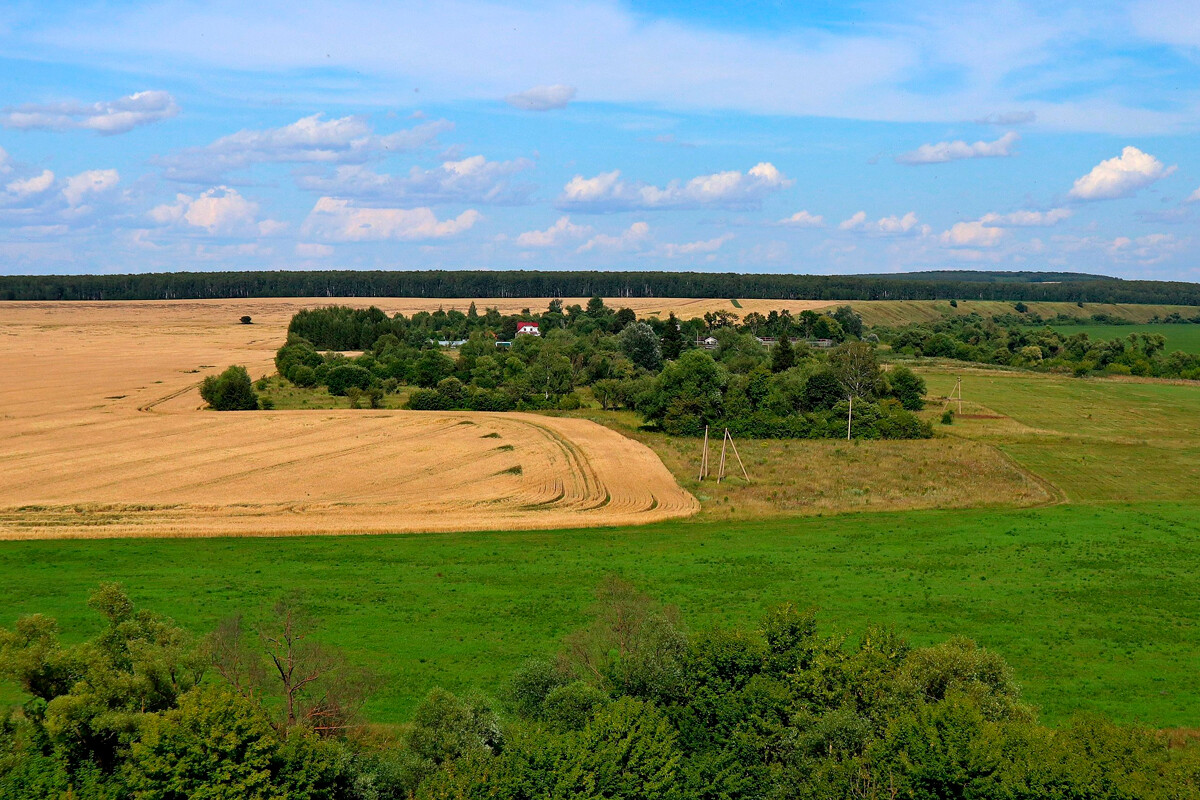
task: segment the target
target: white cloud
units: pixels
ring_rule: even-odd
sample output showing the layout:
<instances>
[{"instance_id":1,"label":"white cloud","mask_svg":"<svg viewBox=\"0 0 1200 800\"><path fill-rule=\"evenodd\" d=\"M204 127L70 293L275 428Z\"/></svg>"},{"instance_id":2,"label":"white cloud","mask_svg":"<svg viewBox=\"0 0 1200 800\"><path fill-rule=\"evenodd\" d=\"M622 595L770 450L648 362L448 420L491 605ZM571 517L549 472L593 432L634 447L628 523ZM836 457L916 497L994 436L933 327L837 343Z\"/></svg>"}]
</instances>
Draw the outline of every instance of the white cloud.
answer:
<instances>
[{"instance_id":1,"label":"white cloud","mask_svg":"<svg viewBox=\"0 0 1200 800\"><path fill-rule=\"evenodd\" d=\"M654 254L669 258L710 254L714 253L727 242L734 238L733 234L727 233L712 239L680 244L665 243L656 248Z\"/></svg>"},{"instance_id":2,"label":"white cloud","mask_svg":"<svg viewBox=\"0 0 1200 800\"><path fill-rule=\"evenodd\" d=\"M8 192L19 197L24 197L45 192L53 185L55 179L54 172L45 169L40 175L24 179L15 180L7 184L6 188Z\"/></svg>"},{"instance_id":3,"label":"white cloud","mask_svg":"<svg viewBox=\"0 0 1200 800\"><path fill-rule=\"evenodd\" d=\"M1056 208L1046 211L1020 210L1005 214L989 213L980 218L979 222L985 226L994 227L1047 227L1055 225L1059 222L1069 218L1073 215L1073 210L1066 208Z\"/></svg>"},{"instance_id":4,"label":"white cloud","mask_svg":"<svg viewBox=\"0 0 1200 800\"><path fill-rule=\"evenodd\" d=\"M68 178L62 192L69 205L73 207L80 205L88 194L98 194L115 188L119 181L119 175L117 169L108 169L106 170L90 170Z\"/></svg>"},{"instance_id":5,"label":"white cloud","mask_svg":"<svg viewBox=\"0 0 1200 800\"><path fill-rule=\"evenodd\" d=\"M235 189L225 186L219 186L207 190L194 198L184 194L177 194L175 203L158 205L149 212L151 219L162 225L183 225L204 230L211 235L238 236L275 236L287 229L287 223L269 219L259 221L259 207L257 203L244 197Z\"/></svg>"},{"instance_id":6,"label":"white cloud","mask_svg":"<svg viewBox=\"0 0 1200 800\"><path fill-rule=\"evenodd\" d=\"M603 250L623 251L643 249L649 240L650 229L648 223L640 221L634 223L627 229L617 236L600 234L592 238L578 248L577 253L583 253L598 249Z\"/></svg>"},{"instance_id":7,"label":"white cloud","mask_svg":"<svg viewBox=\"0 0 1200 800\"><path fill-rule=\"evenodd\" d=\"M5 174L11 171L10 157L6 150L2 147L0 147L0 175Z\"/></svg>"},{"instance_id":8,"label":"white cloud","mask_svg":"<svg viewBox=\"0 0 1200 800\"><path fill-rule=\"evenodd\" d=\"M569 216L563 216L547 229L524 232L515 238L517 246L544 248L559 246L569 239L577 239L586 236L593 230L591 226L582 226L571 223Z\"/></svg>"},{"instance_id":9,"label":"white cloud","mask_svg":"<svg viewBox=\"0 0 1200 800\"><path fill-rule=\"evenodd\" d=\"M362 163L381 153L413 150L435 142L439 135L453 129L453 123L442 120L420 124L412 128L385 135L376 134L363 116L349 116L327 120L319 113L278 128L253 130L247 129L221 138L206 146L182 151L158 160L166 167L167 177L183 181L208 180L229 170L244 168L256 163Z\"/></svg>"},{"instance_id":10,"label":"white cloud","mask_svg":"<svg viewBox=\"0 0 1200 800\"><path fill-rule=\"evenodd\" d=\"M963 159L998 157L1008 157L1013 155L1012 147L1020 139L1016 132L1008 132L993 142L980 141L970 144L961 140L925 144L912 151L896 156L896 162L915 165L943 163Z\"/></svg>"},{"instance_id":11,"label":"white cloud","mask_svg":"<svg viewBox=\"0 0 1200 800\"><path fill-rule=\"evenodd\" d=\"M940 239L943 244L955 247L991 247L999 244L1004 237L1006 232L1003 228L986 226L981 221L958 222L948 230L942 233Z\"/></svg>"},{"instance_id":12,"label":"white cloud","mask_svg":"<svg viewBox=\"0 0 1200 800\"><path fill-rule=\"evenodd\" d=\"M911 211L902 216L891 215L875 221L868 220L865 211L860 211L838 224L839 229L845 231L854 231L883 236L895 236L909 234L927 234L931 231L928 225L920 225L917 215Z\"/></svg>"},{"instance_id":13,"label":"white cloud","mask_svg":"<svg viewBox=\"0 0 1200 800\"><path fill-rule=\"evenodd\" d=\"M816 228L823 227L825 218L821 215L814 215L806 210L801 210L788 217L782 219L777 222L778 225L808 228Z\"/></svg>"},{"instance_id":14,"label":"white cloud","mask_svg":"<svg viewBox=\"0 0 1200 800\"><path fill-rule=\"evenodd\" d=\"M1187 203L1191 203L1200 202L1200 188L1198 188L1188 196L1185 201Z\"/></svg>"},{"instance_id":15,"label":"white cloud","mask_svg":"<svg viewBox=\"0 0 1200 800\"><path fill-rule=\"evenodd\" d=\"M508 95L505 99L507 103L515 108L532 111L544 111L563 108L573 99L576 93L575 87L561 84L537 86L525 91Z\"/></svg>"},{"instance_id":16,"label":"white cloud","mask_svg":"<svg viewBox=\"0 0 1200 800\"><path fill-rule=\"evenodd\" d=\"M0 115L0 124L7 128L27 130L32 129L67 130L83 129L106 135L125 133L139 126L146 125L175 116L180 109L170 93L163 91L143 91L114 100L87 104L71 101L41 104L28 104L5 109Z\"/></svg>"},{"instance_id":17,"label":"white cloud","mask_svg":"<svg viewBox=\"0 0 1200 800\"><path fill-rule=\"evenodd\" d=\"M1087 174L1077 179L1069 193L1071 197L1081 200L1113 199L1130 196L1146 186L1172 173L1176 167L1165 167L1161 161L1133 146L1125 146L1121 155L1101 162Z\"/></svg>"},{"instance_id":18,"label":"white cloud","mask_svg":"<svg viewBox=\"0 0 1200 800\"><path fill-rule=\"evenodd\" d=\"M325 258L331 256L334 252L334 248L329 245L317 243L300 242L295 245L295 255L305 258Z\"/></svg>"},{"instance_id":19,"label":"white cloud","mask_svg":"<svg viewBox=\"0 0 1200 800\"><path fill-rule=\"evenodd\" d=\"M686 182L672 181L662 188L651 185L621 181L618 169L589 178L577 175L565 185L557 203L560 208L589 212L600 212L639 209L698 208L709 207L756 208L767 195L792 184L773 164L762 162L745 172L729 171L695 177Z\"/></svg>"},{"instance_id":20,"label":"white cloud","mask_svg":"<svg viewBox=\"0 0 1200 800\"><path fill-rule=\"evenodd\" d=\"M377 200L407 204L432 204L450 202L514 205L526 202L535 187L525 184L512 184L510 177L533 167L533 162L524 158L504 162L488 161L482 154L455 161L446 161L431 170L413 166L407 175L381 174L360 165L339 166L331 175L302 177L297 180L300 187L327 195Z\"/></svg>"},{"instance_id":21,"label":"white cloud","mask_svg":"<svg viewBox=\"0 0 1200 800\"><path fill-rule=\"evenodd\" d=\"M454 219L438 220L432 209L426 207L409 209L361 207L348 200L323 196L316 203L301 229L303 236L333 241L414 240L444 238L456 235L470 229L481 217L478 211L469 208Z\"/></svg>"}]
</instances>

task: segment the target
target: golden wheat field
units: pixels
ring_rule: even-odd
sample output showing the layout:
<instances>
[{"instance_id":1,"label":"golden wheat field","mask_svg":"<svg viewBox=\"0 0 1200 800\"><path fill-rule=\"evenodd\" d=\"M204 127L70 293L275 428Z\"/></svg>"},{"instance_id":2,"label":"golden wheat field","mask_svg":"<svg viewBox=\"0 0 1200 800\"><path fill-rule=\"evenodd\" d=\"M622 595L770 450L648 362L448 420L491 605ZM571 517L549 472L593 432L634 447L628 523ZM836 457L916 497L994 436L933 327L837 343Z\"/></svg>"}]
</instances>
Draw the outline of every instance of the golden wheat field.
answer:
<instances>
[{"instance_id":1,"label":"golden wheat field","mask_svg":"<svg viewBox=\"0 0 1200 800\"><path fill-rule=\"evenodd\" d=\"M0 538L318 534L567 527L632 524L695 514L699 507L650 449L592 421L526 415L461 412L301 411L205 412L195 387L201 378L233 363L244 364L255 377L273 370L272 359L294 310L331 300L284 300L75 303L0 303L0 493ZM254 325L237 324L244 313L254 317Z\"/></svg>"}]
</instances>

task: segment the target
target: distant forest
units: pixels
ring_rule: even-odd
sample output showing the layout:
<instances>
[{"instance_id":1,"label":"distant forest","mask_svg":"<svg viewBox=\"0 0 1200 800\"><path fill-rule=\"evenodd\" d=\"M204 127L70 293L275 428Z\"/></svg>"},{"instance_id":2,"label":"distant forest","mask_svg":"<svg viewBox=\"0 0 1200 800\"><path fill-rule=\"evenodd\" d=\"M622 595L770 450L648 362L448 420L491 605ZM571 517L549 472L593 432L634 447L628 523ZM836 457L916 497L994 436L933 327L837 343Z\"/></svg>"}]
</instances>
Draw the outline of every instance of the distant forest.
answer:
<instances>
[{"instance_id":1,"label":"distant forest","mask_svg":"<svg viewBox=\"0 0 1200 800\"><path fill-rule=\"evenodd\" d=\"M413 297L480 298L529 297L671 297L848 300L985 300L1200 305L1200 283L1135 281L1051 273L984 273L978 277L962 272L877 276L836 276L675 272L539 271L359 271L315 271L188 272L115 275L41 276L0 276L0 300L139 300L280 297Z\"/></svg>"}]
</instances>

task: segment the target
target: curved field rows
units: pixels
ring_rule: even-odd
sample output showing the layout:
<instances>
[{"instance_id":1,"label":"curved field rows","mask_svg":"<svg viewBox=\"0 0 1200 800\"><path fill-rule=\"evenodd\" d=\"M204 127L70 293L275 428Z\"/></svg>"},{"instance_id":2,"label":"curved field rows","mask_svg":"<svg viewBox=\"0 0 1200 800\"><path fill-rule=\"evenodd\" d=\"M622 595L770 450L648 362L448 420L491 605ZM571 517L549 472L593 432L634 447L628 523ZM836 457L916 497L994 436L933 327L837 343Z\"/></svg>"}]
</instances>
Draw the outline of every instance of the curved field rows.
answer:
<instances>
[{"instance_id":1,"label":"curved field rows","mask_svg":"<svg viewBox=\"0 0 1200 800\"><path fill-rule=\"evenodd\" d=\"M10 378L0 385L0 538L321 534L551 528L633 524L693 514L699 509L650 449L590 421L533 415L460 412L330 411L211 412L198 410L197 380L231 363L245 363L254 375L267 372L283 326L237 325L244 303L181 304L157 315L152 304L4 304L0 323L0 370Z\"/></svg>"}]
</instances>

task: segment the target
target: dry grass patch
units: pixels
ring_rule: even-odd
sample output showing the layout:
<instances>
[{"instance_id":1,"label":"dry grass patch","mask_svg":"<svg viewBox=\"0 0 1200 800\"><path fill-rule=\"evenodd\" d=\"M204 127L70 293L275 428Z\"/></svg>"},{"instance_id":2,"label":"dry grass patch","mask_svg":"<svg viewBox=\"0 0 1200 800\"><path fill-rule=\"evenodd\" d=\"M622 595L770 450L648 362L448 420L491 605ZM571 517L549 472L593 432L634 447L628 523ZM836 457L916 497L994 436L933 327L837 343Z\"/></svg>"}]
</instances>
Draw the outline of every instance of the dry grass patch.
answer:
<instances>
[{"instance_id":1,"label":"dry grass patch","mask_svg":"<svg viewBox=\"0 0 1200 800\"><path fill-rule=\"evenodd\" d=\"M727 478L718 484L715 479L720 453L719 433L710 455L713 478L697 481L702 441L637 430L637 417L627 412L591 412L586 415L620 430L652 448L684 488L700 499L703 518L742 519L780 515L989 506L1033 506L1058 500L1055 491L994 447L953 437L909 441L775 440L737 440L736 445L751 479L745 482L732 452L727 453Z\"/></svg>"}]
</instances>

